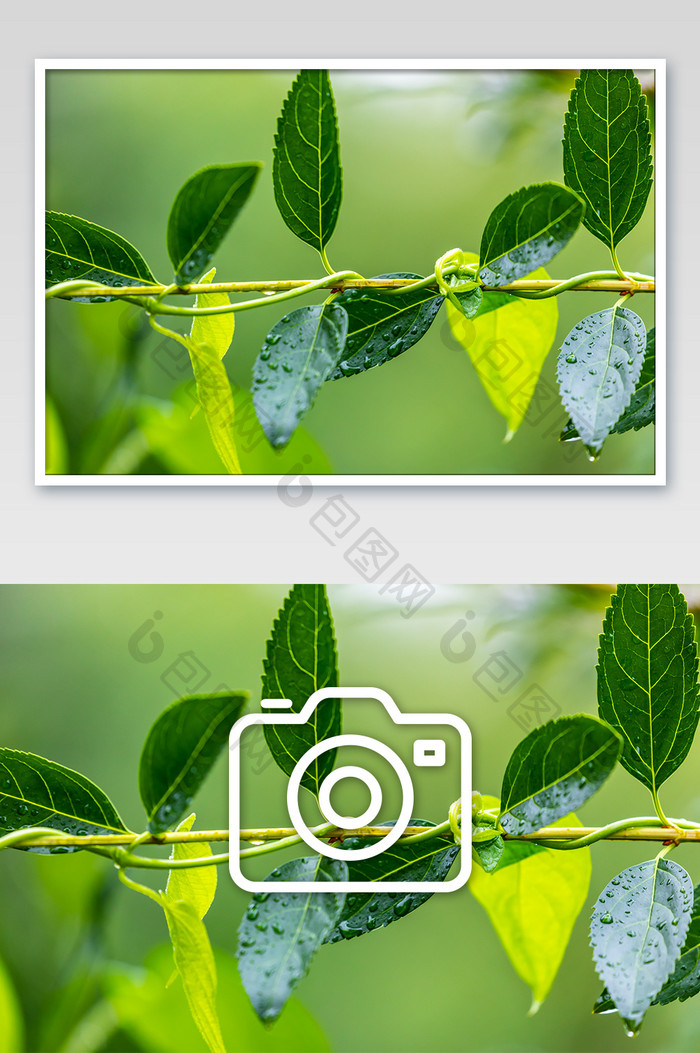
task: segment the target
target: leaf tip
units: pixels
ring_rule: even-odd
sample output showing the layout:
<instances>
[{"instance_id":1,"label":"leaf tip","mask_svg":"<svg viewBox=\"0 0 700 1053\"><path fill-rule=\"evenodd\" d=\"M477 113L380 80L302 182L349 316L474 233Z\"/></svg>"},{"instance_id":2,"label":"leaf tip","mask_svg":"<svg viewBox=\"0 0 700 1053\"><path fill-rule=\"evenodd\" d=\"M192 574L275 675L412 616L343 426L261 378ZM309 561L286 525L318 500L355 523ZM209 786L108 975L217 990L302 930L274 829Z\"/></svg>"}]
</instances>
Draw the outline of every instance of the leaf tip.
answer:
<instances>
[{"instance_id":1,"label":"leaf tip","mask_svg":"<svg viewBox=\"0 0 700 1053\"><path fill-rule=\"evenodd\" d=\"M533 1017L539 1010L543 1003L539 1000L533 998L532 1003L527 1013L527 1017Z\"/></svg>"}]
</instances>

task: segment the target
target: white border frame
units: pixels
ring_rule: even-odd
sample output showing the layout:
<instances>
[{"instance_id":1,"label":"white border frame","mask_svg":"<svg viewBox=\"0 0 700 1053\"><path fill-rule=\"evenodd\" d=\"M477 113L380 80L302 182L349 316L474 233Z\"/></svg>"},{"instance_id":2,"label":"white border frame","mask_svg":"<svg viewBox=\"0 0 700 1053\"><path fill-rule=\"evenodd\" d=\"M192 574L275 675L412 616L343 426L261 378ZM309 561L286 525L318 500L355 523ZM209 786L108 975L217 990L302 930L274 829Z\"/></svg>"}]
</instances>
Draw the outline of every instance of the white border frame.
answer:
<instances>
[{"instance_id":1,"label":"white border frame","mask_svg":"<svg viewBox=\"0 0 700 1053\"><path fill-rule=\"evenodd\" d=\"M465 885L471 872L471 823L465 823L462 837L460 857L460 869L457 875L448 881L419 882L383 881L380 885L376 882L293 882L253 881L243 875L239 860L240 804L240 739L247 727L271 724L302 724L308 721L316 705L324 699L333 698L352 699L374 699L382 704L396 725L448 725L457 730L460 736L461 771L460 776L460 798L467 808L471 799L471 735L469 727L463 719L452 714L436 713L403 713L389 694L382 689L362 687L321 688L312 694L298 713L259 713L242 717L234 725L229 736L229 870L232 879L237 886L248 892L363 892L426 892L435 893L455 891Z\"/></svg>"},{"instance_id":2,"label":"white border frame","mask_svg":"<svg viewBox=\"0 0 700 1053\"><path fill-rule=\"evenodd\" d=\"M597 57L556 59L374 59L262 58L240 59L36 59L35 64L35 326L35 485L53 486L276 486L280 479L275 475L195 475L161 476L47 475L45 471L45 335L44 254L46 73L51 70L89 69L100 70L296 69L300 68L416 70L598 68L603 61L606 68L654 69L656 98L655 143L656 147L654 196L655 206L655 324L657 332L656 366L655 472L650 475L620 475L588 476L548 475L313 475L306 477L313 486L577 486L664 486L667 472L666 343L666 59L635 58L615 59Z\"/></svg>"}]
</instances>

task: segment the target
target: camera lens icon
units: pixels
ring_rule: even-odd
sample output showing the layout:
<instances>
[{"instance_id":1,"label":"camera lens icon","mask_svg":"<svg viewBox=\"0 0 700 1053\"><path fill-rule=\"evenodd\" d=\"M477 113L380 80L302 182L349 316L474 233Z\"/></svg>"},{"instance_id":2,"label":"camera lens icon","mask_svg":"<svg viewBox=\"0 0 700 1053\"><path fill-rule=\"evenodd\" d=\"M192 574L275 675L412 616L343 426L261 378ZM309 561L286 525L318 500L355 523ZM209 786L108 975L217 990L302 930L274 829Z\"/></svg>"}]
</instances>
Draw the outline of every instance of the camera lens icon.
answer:
<instances>
[{"instance_id":1,"label":"camera lens icon","mask_svg":"<svg viewBox=\"0 0 700 1053\"><path fill-rule=\"evenodd\" d=\"M414 791L411 776L403 761L389 746L367 736L347 734L334 736L311 747L297 763L290 776L287 791L287 805L292 822L302 840L312 849L328 857L347 861L368 859L380 855L398 841L411 818L414 804ZM398 776L402 792L402 803L398 819L387 835L379 838L377 843L358 849L340 849L317 838L303 819L299 805L299 793L303 776L310 765L324 753L342 746L362 747L372 751L387 760ZM371 824L377 816L382 805L382 792L379 782L372 773L356 765L346 765L331 772L323 781L319 790L319 806L326 819L341 829L356 829ZM330 803L331 790L346 777L361 780L370 790L370 804L361 815L351 817L338 814Z\"/></svg>"}]
</instances>

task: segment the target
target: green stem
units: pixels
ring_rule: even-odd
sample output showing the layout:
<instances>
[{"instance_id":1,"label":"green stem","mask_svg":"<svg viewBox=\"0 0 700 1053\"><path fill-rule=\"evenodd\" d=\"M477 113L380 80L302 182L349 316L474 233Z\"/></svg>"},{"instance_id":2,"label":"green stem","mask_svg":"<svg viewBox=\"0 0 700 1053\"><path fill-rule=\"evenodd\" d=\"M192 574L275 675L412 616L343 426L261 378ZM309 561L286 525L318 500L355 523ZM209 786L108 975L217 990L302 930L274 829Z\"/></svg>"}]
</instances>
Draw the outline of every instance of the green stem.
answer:
<instances>
[{"instance_id":1,"label":"green stem","mask_svg":"<svg viewBox=\"0 0 700 1053\"><path fill-rule=\"evenodd\" d=\"M610 251L611 257L616 274L620 277L621 280L626 280L627 276L622 269L619 263L617 255L615 246L611 243L610 247Z\"/></svg>"},{"instance_id":2,"label":"green stem","mask_svg":"<svg viewBox=\"0 0 700 1053\"><path fill-rule=\"evenodd\" d=\"M124 874L123 870L119 869L118 872L118 878L124 885L134 891L146 896L154 901L160 906L161 902L159 895L151 889L130 879Z\"/></svg>"},{"instance_id":3,"label":"green stem","mask_svg":"<svg viewBox=\"0 0 700 1053\"><path fill-rule=\"evenodd\" d=\"M568 290L572 290L589 282L614 279L620 276L619 272L603 271L597 271L580 274L561 282L554 286L540 291L524 291L510 290L515 295L529 299L542 299L557 296ZM621 275L623 280L628 281L627 276ZM506 286L504 291L508 291Z\"/></svg>"},{"instance_id":4,"label":"green stem","mask_svg":"<svg viewBox=\"0 0 700 1053\"><path fill-rule=\"evenodd\" d=\"M163 304L159 300L148 297L139 297L125 298L129 301L142 307L151 315L200 316L216 315L239 312L290 300L317 290L328 287L328 278L322 278L303 286L277 294L239 303L207 308L185 307L178 307ZM340 285L347 277L359 277L356 272L347 271L330 274Z\"/></svg>"},{"instance_id":5,"label":"green stem","mask_svg":"<svg viewBox=\"0 0 700 1053\"><path fill-rule=\"evenodd\" d=\"M324 267L329 275L333 275L334 273L333 269L330 264L327 256L325 246L319 250L320 257L322 261Z\"/></svg>"},{"instance_id":6,"label":"green stem","mask_svg":"<svg viewBox=\"0 0 700 1053\"><path fill-rule=\"evenodd\" d=\"M669 826L677 825L668 821L661 806L660 800L658 794L658 790L655 786L651 792L652 798L656 813L662 825Z\"/></svg>"}]
</instances>

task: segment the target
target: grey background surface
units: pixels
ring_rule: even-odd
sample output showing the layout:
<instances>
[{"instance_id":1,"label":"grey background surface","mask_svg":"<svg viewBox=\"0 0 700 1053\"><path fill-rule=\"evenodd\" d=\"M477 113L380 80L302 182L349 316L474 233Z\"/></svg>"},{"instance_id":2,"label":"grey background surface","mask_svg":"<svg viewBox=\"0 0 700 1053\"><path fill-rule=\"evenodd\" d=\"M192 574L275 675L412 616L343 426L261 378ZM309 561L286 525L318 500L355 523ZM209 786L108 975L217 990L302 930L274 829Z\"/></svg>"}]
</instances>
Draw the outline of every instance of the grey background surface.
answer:
<instances>
[{"instance_id":1,"label":"grey background surface","mask_svg":"<svg viewBox=\"0 0 700 1053\"><path fill-rule=\"evenodd\" d=\"M698 502L697 388L700 380L695 289L699 147L695 129L697 20L687 17L690 6L639 2L633 7L501 3L492 9L447 2L435 8L408 2L399 8L359 2L349 5L269 2L258 9L214 0L204 10L182 2L154 3L121 17L87 3L32 5L32 19L4 17L2 52L3 193L0 205L6 248L1 263L6 292L2 331L4 367L0 399L0 442L3 450L0 525L0 581L272 581L282 579L355 582L363 579L343 557L349 542L373 527L399 552L392 569L379 577L378 588L404 563L434 581L676 580L697 577L699 560L692 526ZM664 487L392 489L349 487L343 491L357 518L357 533L332 545L309 522L338 487L302 491L295 505L286 489L196 487L36 488L33 482L33 65L35 57L233 58L237 57L515 57L668 59L668 485Z\"/></svg>"}]
</instances>

